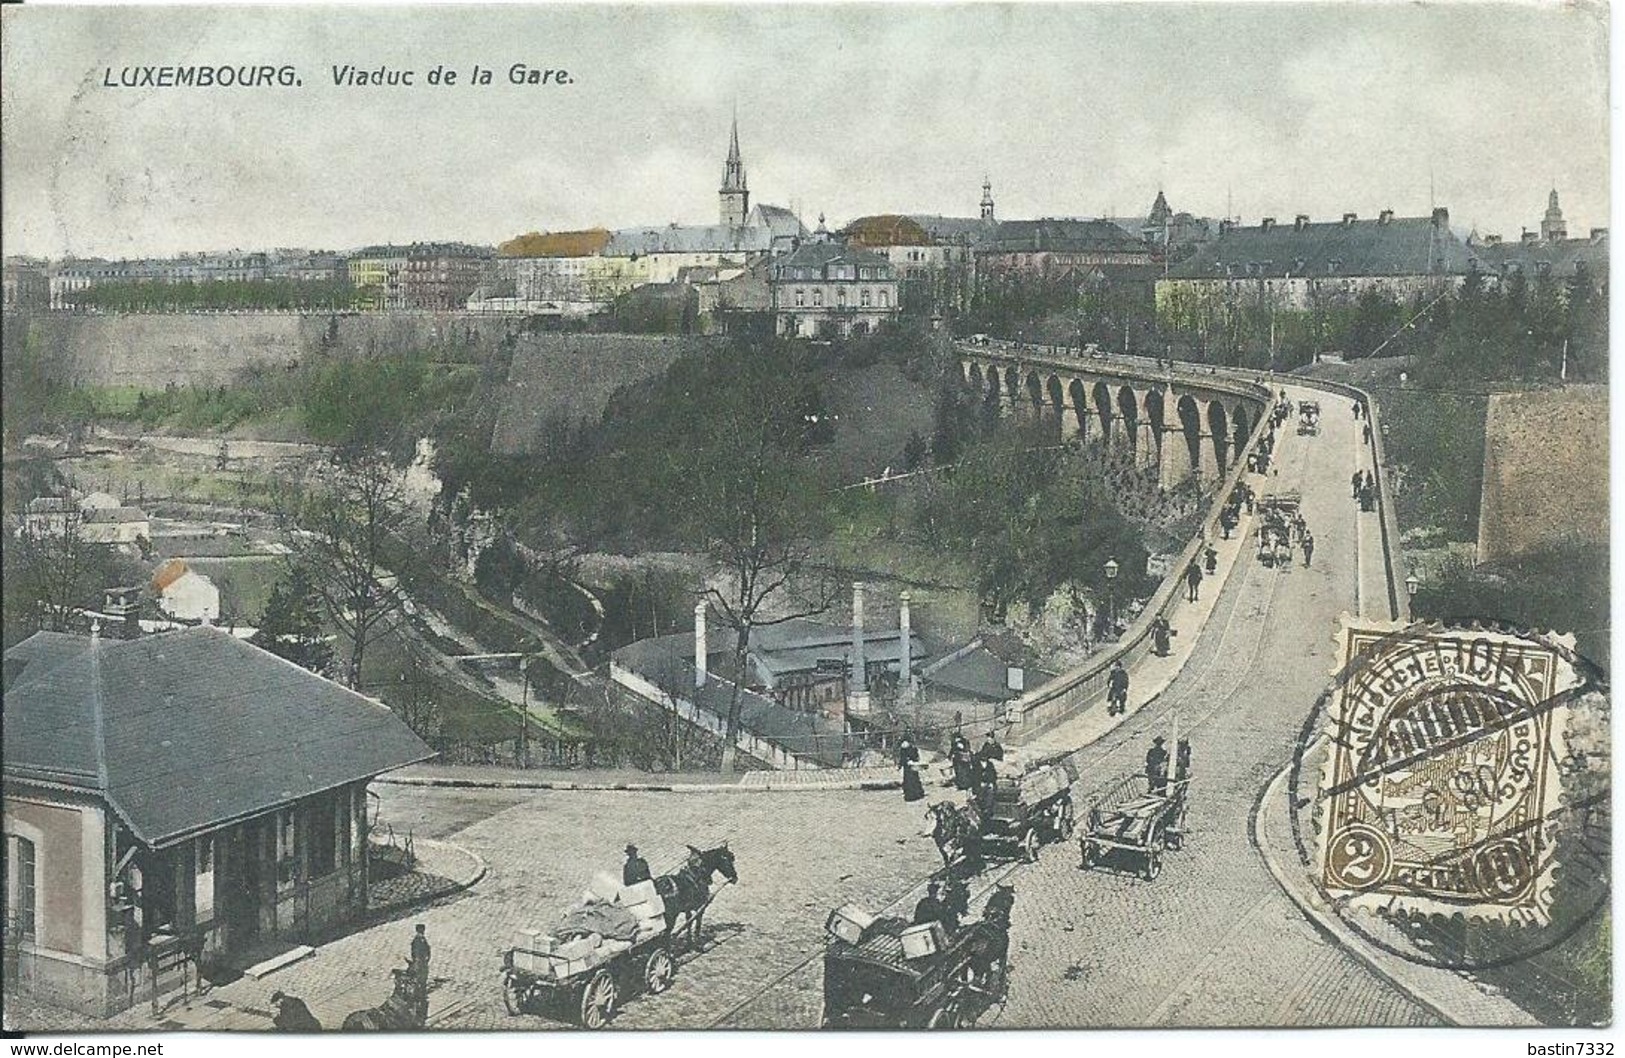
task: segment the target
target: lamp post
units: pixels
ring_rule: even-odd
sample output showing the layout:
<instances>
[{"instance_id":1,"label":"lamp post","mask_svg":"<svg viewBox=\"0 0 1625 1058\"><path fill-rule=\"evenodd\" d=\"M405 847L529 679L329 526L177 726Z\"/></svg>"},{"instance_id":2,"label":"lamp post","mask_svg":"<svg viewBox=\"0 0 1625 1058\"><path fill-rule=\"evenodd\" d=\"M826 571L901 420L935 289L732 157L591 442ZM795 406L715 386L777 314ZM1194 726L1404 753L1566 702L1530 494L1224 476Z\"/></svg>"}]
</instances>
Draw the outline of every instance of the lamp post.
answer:
<instances>
[{"instance_id":1,"label":"lamp post","mask_svg":"<svg viewBox=\"0 0 1625 1058\"><path fill-rule=\"evenodd\" d=\"M522 696L521 725L518 758L518 767L523 768L528 765L528 670L530 658L526 656L520 658L519 667L522 678Z\"/></svg>"},{"instance_id":2,"label":"lamp post","mask_svg":"<svg viewBox=\"0 0 1625 1058\"><path fill-rule=\"evenodd\" d=\"M1104 571L1107 579L1108 595L1108 626L1114 640L1117 636L1115 614L1114 582L1119 570L1119 565L1113 558L1109 558L1105 564Z\"/></svg>"},{"instance_id":3,"label":"lamp post","mask_svg":"<svg viewBox=\"0 0 1625 1058\"><path fill-rule=\"evenodd\" d=\"M1405 584L1409 597L1414 599L1418 592L1421 580L1414 572L1405 578Z\"/></svg>"}]
</instances>

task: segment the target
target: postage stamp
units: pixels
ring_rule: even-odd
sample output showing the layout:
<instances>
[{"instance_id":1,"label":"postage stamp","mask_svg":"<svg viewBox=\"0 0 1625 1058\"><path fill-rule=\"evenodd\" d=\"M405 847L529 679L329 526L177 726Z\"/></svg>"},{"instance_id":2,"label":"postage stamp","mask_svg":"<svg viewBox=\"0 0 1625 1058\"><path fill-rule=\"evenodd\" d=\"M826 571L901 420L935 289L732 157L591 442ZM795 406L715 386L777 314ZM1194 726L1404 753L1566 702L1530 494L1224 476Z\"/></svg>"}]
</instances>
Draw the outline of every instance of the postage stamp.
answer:
<instances>
[{"instance_id":1,"label":"postage stamp","mask_svg":"<svg viewBox=\"0 0 1625 1058\"><path fill-rule=\"evenodd\" d=\"M1553 817L1560 805L1563 732L1568 715L1565 692L1578 686L1578 674L1562 641L1484 629L1400 628L1350 624L1343 631L1344 680L1328 706L1324 731L1330 745L1318 790L1323 812L1317 871L1323 891L1353 907L1445 913L1533 924L1549 921Z\"/></svg>"}]
</instances>

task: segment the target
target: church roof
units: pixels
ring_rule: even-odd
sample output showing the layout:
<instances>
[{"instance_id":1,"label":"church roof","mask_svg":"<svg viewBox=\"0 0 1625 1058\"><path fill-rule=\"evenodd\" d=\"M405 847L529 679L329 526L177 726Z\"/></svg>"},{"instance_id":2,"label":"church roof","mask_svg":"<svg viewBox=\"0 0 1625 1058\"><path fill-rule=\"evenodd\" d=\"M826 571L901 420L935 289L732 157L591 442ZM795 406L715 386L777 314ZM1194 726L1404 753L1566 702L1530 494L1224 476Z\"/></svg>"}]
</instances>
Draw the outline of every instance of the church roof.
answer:
<instances>
[{"instance_id":1,"label":"church roof","mask_svg":"<svg viewBox=\"0 0 1625 1058\"><path fill-rule=\"evenodd\" d=\"M1144 254L1147 249L1142 239L1133 237L1109 221L1062 218L1045 218L1037 220L1003 221L978 246L978 251L1011 253L1032 252L1118 252Z\"/></svg>"},{"instance_id":2,"label":"church roof","mask_svg":"<svg viewBox=\"0 0 1625 1058\"><path fill-rule=\"evenodd\" d=\"M668 226L619 229L613 232L602 252L605 256L630 257L656 253L743 253L764 251L772 248L773 232L767 227L716 225L672 225Z\"/></svg>"},{"instance_id":3,"label":"church roof","mask_svg":"<svg viewBox=\"0 0 1625 1058\"><path fill-rule=\"evenodd\" d=\"M503 243L497 249L498 257L554 257L558 258L591 256L601 253L610 239L610 232L602 227L583 230L544 233L532 232Z\"/></svg>"}]
</instances>

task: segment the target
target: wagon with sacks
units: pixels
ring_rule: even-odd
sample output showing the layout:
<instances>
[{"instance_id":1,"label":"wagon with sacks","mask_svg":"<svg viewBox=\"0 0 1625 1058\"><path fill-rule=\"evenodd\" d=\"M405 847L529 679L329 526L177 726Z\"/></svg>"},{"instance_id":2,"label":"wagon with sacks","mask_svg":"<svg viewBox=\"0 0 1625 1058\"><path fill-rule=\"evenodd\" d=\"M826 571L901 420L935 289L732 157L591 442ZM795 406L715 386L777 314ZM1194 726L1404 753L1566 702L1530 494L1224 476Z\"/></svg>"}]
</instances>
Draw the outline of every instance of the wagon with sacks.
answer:
<instances>
[{"instance_id":1,"label":"wagon with sacks","mask_svg":"<svg viewBox=\"0 0 1625 1058\"><path fill-rule=\"evenodd\" d=\"M1145 774L1133 774L1116 782L1091 804L1086 815L1084 834L1080 838L1082 868L1091 869L1116 863L1137 867L1138 873L1149 882L1160 874L1163 853L1182 848L1187 807L1188 777L1167 780L1160 788L1154 788Z\"/></svg>"},{"instance_id":2,"label":"wagon with sacks","mask_svg":"<svg viewBox=\"0 0 1625 1058\"><path fill-rule=\"evenodd\" d=\"M539 1013L595 1030L606 1026L627 996L660 993L670 988L677 972L679 956L700 945L700 923L715 893L709 886L712 870L721 871L729 882L737 881L732 855L725 846L705 852L692 848L688 864L674 874L630 885L619 884L611 875L599 873L581 899L548 929L521 929L510 946L502 950L502 994L508 1014Z\"/></svg>"},{"instance_id":3,"label":"wagon with sacks","mask_svg":"<svg viewBox=\"0 0 1625 1058\"><path fill-rule=\"evenodd\" d=\"M939 1029L971 1026L1007 996L1010 911L1014 902L1014 889L997 885L980 918L951 930L940 922L912 924L899 917L876 918L849 904L835 911L827 918L821 1027L847 1029Z\"/></svg>"}]
</instances>

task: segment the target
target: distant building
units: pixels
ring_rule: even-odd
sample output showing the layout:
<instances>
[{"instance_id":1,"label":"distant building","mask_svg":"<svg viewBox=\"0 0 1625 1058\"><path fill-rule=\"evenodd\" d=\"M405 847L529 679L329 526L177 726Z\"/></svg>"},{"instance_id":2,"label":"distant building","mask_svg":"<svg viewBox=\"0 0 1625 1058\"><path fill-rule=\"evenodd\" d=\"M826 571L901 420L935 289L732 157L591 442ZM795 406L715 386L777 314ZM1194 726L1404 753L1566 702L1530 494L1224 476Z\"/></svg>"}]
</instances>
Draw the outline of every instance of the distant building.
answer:
<instances>
[{"instance_id":1,"label":"distant building","mask_svg":"<svg viewBox=\"0 0 1625 1058\"><path fill-rule=\"evenodd\" d=\"M719 206L720 222L724 227L735 228L743 226L749 211L749 195L744 167L739 146L737 117L735 117L731 131L729 152L725 162L724 173L719 193Z\"/></svg>"},{"instance_id":2,"label":"distant building","mask_svg":"<svg viewBox=\"0 0 1625 1058\"><path fill-rule=\"evenodd\" d=\"M1430 217L1397 218L1387 209L1374 219L1361 220L1352 212L1335 222L1311 222L1307 215L1298 215L1290 226L1265 217L1256 227L1222 224L1217 236L1155 283L1158 313L1181 312L1190 305L1214 298L1255 298L1284 309L1306 309L1313 305L1351 301L1369 289L1402 299L1458 285L1469 272L1486 270L1483 260L1450 230L1448 210L1438 207Z\"/></svg>"},{"instance_id":3,"label":"distant building","mask_svg":"<svg viewBox=\"0 0 1625 1058\"><path fill-rule=\"evenodd\" d=\"M1548 206L1537 233L1525 229L1517 242L1506 242L1498 235L1473 236L1467 241L1471 251L1494 274L1502 278L1519 273L1531 279L1548 276L1565 282L1577 275L1587 276L1605 286L1609 270L1609 229L1593 227L1586 236L1569 238L1567 225L1560 207L1557 189L1549 193Z\"/></svg>"},{"instance_id":4,"label":"distant building","mask_svg":"<svg viewBox=\"0 0 1625 1058\"><path fill-rule=\"evenodd\" d=\"M992 227L987 223L968 219L884 214L857 218L839 233L848 246L866 250L885 258L892 267L900 284L900 297L905 308L958 310L969 296L972 273L972 248Z\"/></svg>"},{"instance_id":5,"label":"distant building","mask_svg":"<svg viewBox=\"0 0 1625 1058\"><path fill-rule=\"evenodd\" d=\"M117 506L88 508L83 510L79 537L87 542L118 545L133 545L144 538L151 539L149 519L145 512L133 507Z\"/></svg>"},{"instance_id":6,"label":"distant building","mask_svg":"<svg viewBox=\"0 0 1625 1058\"><path fill-rule=\"evenodd\" d=\"M3 306L6 311L13 311L47 308L50 301L50 285L47 261L28 258L13 257L5 259L3 266Z\"/></svg>"},{"instance_id":7,"label":"distant building","mask_svg":"<svg viewBox=\"0 0 1625 1058\"><path fill-rule=\"evenodd\" d=\"M168 616L178 621L211 624L217 621L220 615L220 594L218 588L208 577L189 568L181 558L165 560L155 571L151 581L151 587L160 610Z\"/></svg>"},{"instance_id":8,"label":"distant building","mask_svg":"<svg viewBox=\"0 0 1625 1058\"><path fill-rule=\"evenodd\" d=\"M7 986L99 1018L148 1000L200 956L235 964L268 940L309 941L366 913L369 893L367 784L383 773L434 755L388 708L215 629L201 628L125 640L40 632L4 653L4 806Z\"/></svg>"},{"instance_id":9,"label":"distant building","mask_svg":"<svg viewBox=\"0 0 1625 1058\"><path fill-rule=\"evenodd\" d=\"M493 254L489 248L456 243L415 243L407 249L405 266L401 273L401 299L405 308L418 310L445 311L464 308L469 296L490 276Z\"/></svg>"},{"instance_id":10,"label":"distant building","mask_svg":"<svg viewBox=\"0 0 1625 1058\"><path fill-rule=\"evenodd\" d=\"M1002 222L973 248L978 284L999 278L1072 280L1099 273L1111 278L1115 273L1147 267L1161 261L1153 247L1107 220L1047 219Z\"/></svg>"},{"instance_id":11,"label":"distant building","mask_svg":"<svg viewBox=\"0 0 1625 1058\"><path fill-rule=\"evenodd\" d=\"M22 531L36 538L65 535L71 530L76 530L83 516L79 506L70 496L42 496L30 500L26 505L20 527Z\"/></svg>"},{"instance_id":12,"label":"distant building","mask_svg":"<svg viewBox=\"0 0 1625 1058\"><path fill-rule=\"evenodd\" d=\"M812 240L773 262L770 287L777 334L788 337L844 337L871 332L900 312L898 281L894 269L885 258L866 250L850 247L830 237L820 217L820 228Z\"/></svg>"},{"instance_id":13,"label":"distant building","mask_svg":"<svg viewBox=\"0 0 1625 1058\"><path fill-rule=\"evenodd\" d=\"M347 273L351 284L356 290L357 307L376 310L401 309L407 307L405 274L408 262L408 248L392 246L371 246L351 254L347 260Z\"/></svg>"}]
</instances>

